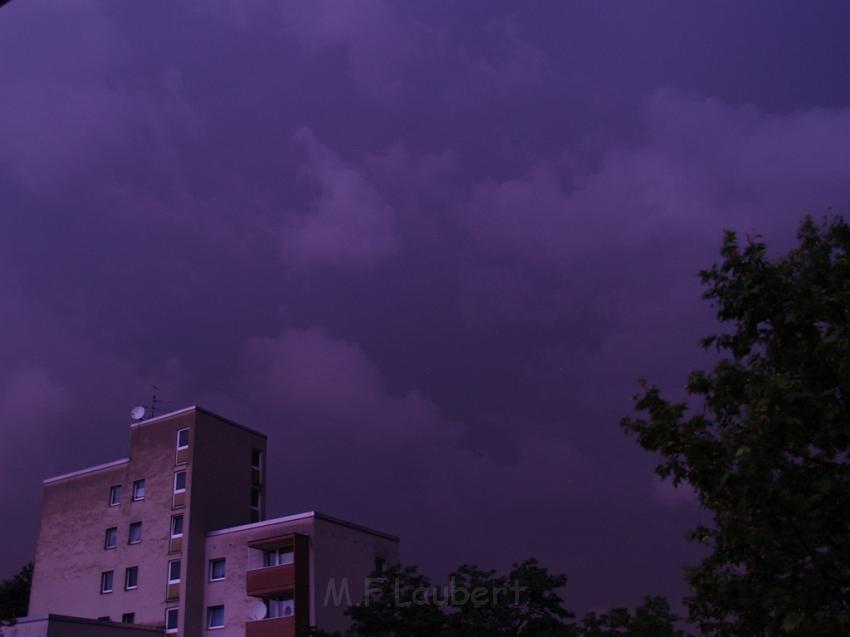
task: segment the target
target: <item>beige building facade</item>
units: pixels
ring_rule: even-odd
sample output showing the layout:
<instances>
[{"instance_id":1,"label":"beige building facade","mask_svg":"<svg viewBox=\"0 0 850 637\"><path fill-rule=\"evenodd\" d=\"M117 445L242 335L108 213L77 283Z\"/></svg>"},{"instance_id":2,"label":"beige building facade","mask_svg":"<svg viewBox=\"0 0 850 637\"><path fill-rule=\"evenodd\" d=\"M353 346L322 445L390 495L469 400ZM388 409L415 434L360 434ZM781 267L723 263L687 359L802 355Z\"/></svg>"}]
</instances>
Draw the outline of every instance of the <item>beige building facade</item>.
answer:
<instances>
[{"instance_id":1,"label":"beige building facade","mask_svg":"<svg viewBox=\"0 0 850 637\"><path fill-rule=\"evenodd\" d=\"M362 600L370 573L398 560L399 538L314 512L266 520L266 436L197 406L131 424L129 458L45 480L41 522L37 543L29 616L59 615L156 628L168 635L199 637L208 633L223 637L301 636L311 626L340 631L348 624L343 612L348 603Z\"/></svg>"}]
</instances>

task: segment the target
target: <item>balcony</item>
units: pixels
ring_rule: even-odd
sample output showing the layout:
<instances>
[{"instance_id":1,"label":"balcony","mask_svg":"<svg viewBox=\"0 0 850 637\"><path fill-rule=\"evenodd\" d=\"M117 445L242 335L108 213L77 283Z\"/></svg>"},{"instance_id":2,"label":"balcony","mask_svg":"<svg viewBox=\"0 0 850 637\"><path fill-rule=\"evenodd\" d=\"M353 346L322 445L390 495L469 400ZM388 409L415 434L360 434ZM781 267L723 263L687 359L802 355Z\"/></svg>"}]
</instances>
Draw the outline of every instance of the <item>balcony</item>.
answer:
<instances>
[{"instance_id":1,"label":"balcony","mask_svg":"<svg viewBox=\"0 0 850 637\"><path fill-rule=\"evenodd\" d=\"M285 593L293 590L295 585L295 571L294 564L282 565L251 570L246 573L246 595L253 597L268 597L272 595Z\"/></svg>"},{"instance_id":2,"label":"balcony","mask_svg":"<svg viewBox=\"0 0 850 637\"><path fill-rule=\"evenodd\" d=\"M280 618L266 619L246 622L246 637L295 637L296 633L296 625L293 617Z\"/></svg>"}]
</instances>

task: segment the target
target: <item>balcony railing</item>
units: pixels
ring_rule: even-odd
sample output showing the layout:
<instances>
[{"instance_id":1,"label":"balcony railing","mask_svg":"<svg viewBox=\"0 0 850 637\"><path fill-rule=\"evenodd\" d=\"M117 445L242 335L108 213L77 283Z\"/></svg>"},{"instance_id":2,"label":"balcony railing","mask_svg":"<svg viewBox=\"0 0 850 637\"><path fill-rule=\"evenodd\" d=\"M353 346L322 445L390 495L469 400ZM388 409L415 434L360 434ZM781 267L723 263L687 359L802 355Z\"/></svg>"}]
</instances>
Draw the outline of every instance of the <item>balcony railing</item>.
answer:
<instances>
[{"instance_id":1,"label":"balcony railing","mask_svg":"<svg viewBox=\"0 0 850 637\"><path fill-rule=\"evenodd\" d=\"M285 618L278 618L250 621L246 623L246 637L295 637L296 633L296 625L293 617L287 617Z\"/></svg>"},{"instance_id":2,"label":"balcony railing","mask_svg":"<svg viewBox=\"0 0 850 637\"><path fill-rule=\"evenodd\" d=\"M295 569L293 564L282 565L251 570L246 573L246 595L253 597L265 597L276 594L285 593L293 590L295 585Z\"/></svg>"}]
</instances>

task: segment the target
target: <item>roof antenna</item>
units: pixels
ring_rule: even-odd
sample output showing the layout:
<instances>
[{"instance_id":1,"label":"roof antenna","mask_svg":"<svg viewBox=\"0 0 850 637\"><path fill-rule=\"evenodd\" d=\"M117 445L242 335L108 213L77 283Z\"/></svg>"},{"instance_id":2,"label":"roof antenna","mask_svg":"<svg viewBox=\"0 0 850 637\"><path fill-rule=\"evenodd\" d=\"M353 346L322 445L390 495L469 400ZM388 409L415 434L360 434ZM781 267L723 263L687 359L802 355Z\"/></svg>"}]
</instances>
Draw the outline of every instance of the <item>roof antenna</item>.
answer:
<instances>
[{"instance_id":1,"label":"roof antenna","mask_svg":"<svg viewBox=\"0 0 850 637\"><path fill-rule=\"evenodd\" d=\"M157 400L156 392L160 389L155 385L151 385L152 391L151 408L150 406L151 412L151 417L156 417L157 403L162 401Z\"/></svg>"}]
</instances>

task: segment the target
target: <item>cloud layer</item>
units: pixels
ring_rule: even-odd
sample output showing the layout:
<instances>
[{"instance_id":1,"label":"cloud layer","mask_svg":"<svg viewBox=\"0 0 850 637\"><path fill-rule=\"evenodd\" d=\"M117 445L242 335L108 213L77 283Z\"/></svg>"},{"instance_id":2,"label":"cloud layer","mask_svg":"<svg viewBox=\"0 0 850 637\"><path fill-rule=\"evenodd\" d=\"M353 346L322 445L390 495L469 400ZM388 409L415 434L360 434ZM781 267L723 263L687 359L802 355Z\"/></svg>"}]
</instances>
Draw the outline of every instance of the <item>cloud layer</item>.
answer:
<instances>
[{"instance_id":1,"label":"cloud layer","mask_svg":"<svg viewBox=\"0 0 850 637\"><path fill-rule=\"evenodd\" d=\"M534 554L571 577L567 603L578 610L636 603L645 593L683 594L681 565L695 558L681 534L703 516L689 494L654 480L653 461L617 428L639 376L655 380L677 393L689 369L706 363L695 340L714 328L710 309L700 302L696 272L715 260L723 227L762 233L776 250L787 248L803 213L846 212L850 194L850 88L841 78L850 45L837 26L850 20L845 3L756 11L719 2L705 7L541 4L529 9L504 2L406 4L377 0L352 4L217 1L191 6L77 0L39 3L13 2L0 11L0 350L0 448L3 461L0 507L19 512L20 524L1 528L0 577L30 559L42 478L125 455L128 408L150 399L152 383L176 406L199 403L269 433L275 484L304 487L270 491L275 514L315 508L402 534L404 558L437 575L466 560L499 567Z\"/></svg>"}]
</instances>

